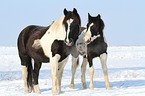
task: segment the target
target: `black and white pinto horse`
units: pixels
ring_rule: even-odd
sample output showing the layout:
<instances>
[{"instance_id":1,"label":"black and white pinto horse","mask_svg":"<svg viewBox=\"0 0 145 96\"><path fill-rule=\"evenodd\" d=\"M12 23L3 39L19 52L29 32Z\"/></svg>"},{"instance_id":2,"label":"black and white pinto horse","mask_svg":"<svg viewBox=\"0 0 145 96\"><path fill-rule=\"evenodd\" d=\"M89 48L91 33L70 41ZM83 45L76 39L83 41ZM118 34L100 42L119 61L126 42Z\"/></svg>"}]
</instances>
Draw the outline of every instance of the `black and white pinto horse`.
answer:
<instances>
[{"instance_id":1,"label":"black and white pinto horse","mask_svg":"<svg viewBox=\"0 0 145 96\"><path fill-rule=\"evenodd\" d=\"M101 18L100 14L96 17L92 17L88 12L88 20L87 29L83 28L82 32L79 37L79 38L76 43L77 51L78 49L79 53L83 56L83 62L81 66L81 71L82 73L81 78L82 84L82 88L86 88L86 83L85 76L87 61L89 64L89 68L90 80L90 84L89 86L92 91L93 88L93 76L94 72L93 63L93 58L98 57L100 58L101 63L104 75L105 81L105 82L107 89L111 89L110 87L110 83L109 83L107 67L106 63L107 59L107 43L103 33L104 25L104 23L102 19ZM73 88L74 86L74 76L76 69L76 68L78 64L76 62L72 62L75 63L72 65L76 67L71 69L73 70L72 74L73 78L72 76L71 86L69 87Z\"/></svg>"},{"instance_id":2,"label":"black and white pinto horse","mask_svg":"<svg viewBox=\"0 0 145 96\"><path fill-rule=\"evenodd\" d=\"M57 94L61 92L61 81L64 67L68 59L68 55L71 54L72 54L73 57L77 57L79 53L75 53L76 49L75 45L76 41L78 38L80 30L80 26L81 22L80 17L76 9L74 8L72 12L65 9L64 10L64 16L63 16L52 23L50 26L46 27L31 25L23 29L20 34L18 38L18 43L17 41L19 55L21 62L23 79L24 79L25 92L28 93L28 92L32 92L32 90L36 93L40 93L40 90L38 85L38 81L39 71L41 67L42 62L50 62L52 78L52 92L53 94ZM34 67L33 69L32 62L32 58L34 61Z\"/></svg>"}]
</instances>

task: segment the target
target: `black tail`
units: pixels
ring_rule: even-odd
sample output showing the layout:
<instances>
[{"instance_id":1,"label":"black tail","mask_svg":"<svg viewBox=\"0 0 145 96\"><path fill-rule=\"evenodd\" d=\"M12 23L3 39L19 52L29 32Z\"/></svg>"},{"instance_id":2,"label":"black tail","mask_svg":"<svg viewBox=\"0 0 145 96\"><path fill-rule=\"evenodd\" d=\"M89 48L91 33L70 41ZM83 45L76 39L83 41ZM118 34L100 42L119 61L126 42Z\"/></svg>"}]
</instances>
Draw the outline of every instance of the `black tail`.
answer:
<instances>
[{"instance_id":1,"label":"black tail","mask_svg":"<svg viewBox=\"0 0 145 96\"><path fill-rule=\"evenodd\" d=\"M27 68L28 75L27 78L27 83L31 92L33 89L33 70L32 63L29 63L28 67Z\"/></svg>"}]
</instances>

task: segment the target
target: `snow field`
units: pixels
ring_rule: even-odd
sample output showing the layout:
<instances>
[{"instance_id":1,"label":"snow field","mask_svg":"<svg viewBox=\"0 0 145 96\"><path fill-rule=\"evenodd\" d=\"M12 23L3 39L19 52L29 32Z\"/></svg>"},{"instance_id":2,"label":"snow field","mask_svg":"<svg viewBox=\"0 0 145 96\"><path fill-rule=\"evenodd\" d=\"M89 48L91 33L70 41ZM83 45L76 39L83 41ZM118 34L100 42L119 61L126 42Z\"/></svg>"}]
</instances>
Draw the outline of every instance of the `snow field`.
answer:
<instances>
[{"instance_id":1,"label":"snow field","mask_svg":"<svg viewBox=\"0 0 145 96\"><path fill-rule=\"evenodd\" d=\"M107 62L109 78L112 90L107 90L105 86L105 84L102 70L99 58L95 58L93 61L94 67L94 90L89 90L89 82L90 80L88 66L87 67L86 73L87 89L82 89L81 84L81 68L82 58L80 55L80 64L76 72L75 77L75 87L74 89L70 89L71 74L71 55L65 67L62 80L62 92L59 96L94 96L145 96L145 46L109 46L108 51L108 58ZM28 94L24 93L24 86L21 69L20 60L18 56L17 48L15 47L0 47L0 96L47 96L45 95L50 96L52 95L51 91L52 85L51 75L50 64L45 63L43 64L41 69L39 78L39 82L41 93L42 94L30 93Z\"/></svg>"}]
</instances>

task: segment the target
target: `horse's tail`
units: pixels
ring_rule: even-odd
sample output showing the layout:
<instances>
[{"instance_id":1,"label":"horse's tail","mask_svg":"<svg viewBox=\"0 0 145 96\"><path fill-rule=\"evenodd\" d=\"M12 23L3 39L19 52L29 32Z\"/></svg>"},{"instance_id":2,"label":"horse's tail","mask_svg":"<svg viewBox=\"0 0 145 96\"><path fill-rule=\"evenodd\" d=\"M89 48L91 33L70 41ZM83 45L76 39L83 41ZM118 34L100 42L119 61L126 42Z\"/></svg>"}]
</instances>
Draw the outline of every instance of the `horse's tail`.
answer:
<instances>
[{"instance_id":1,"label":"horse's tail","mask_svg":"<svg viewBox=\"0 0 145 96\"><path fill-rule=\"evenodd\" d=\"M21 31L21 32L18 38L17 43L18 48L19 56L21 60L22 69L22 73L25 85L25 92L28 92L33 90L33 70L32 63L32 59L28 54L26 48L27 42L31 34L30 30L31 31L37 26L29 26L27 27ZM30 91L29 89L30 87Z\"/></svg>"}]
</instances>

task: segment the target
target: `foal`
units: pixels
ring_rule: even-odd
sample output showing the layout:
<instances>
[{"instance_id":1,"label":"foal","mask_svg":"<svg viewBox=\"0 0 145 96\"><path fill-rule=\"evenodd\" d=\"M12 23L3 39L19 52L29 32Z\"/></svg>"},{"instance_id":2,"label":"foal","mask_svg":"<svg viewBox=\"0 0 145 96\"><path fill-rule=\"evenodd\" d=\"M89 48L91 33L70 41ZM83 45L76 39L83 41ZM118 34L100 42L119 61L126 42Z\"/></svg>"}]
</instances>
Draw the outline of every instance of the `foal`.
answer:
<instances>
[{"instance_id":1,"label":"foal","mask_svg":"<svg viewBox=\"0 0 145 96\"><path fill-rule=\"evenodd\" d=\"M104 75L105 81L105 82L107 89L111 89L110 86L110 84L108 79L107 64L106 66L107 56L107 43L104 36L103 31L104 27L104 23L103 20L102 20L100 15L96 16L98 17L92 17L88 12L88 20L87 29L84 29L79 37L79 39L77 41L76 46L79 52L83 57L83 62L81 66L81 71L82 73L81 78L82 84L82 88L86 88L85 74L87 62L89 63L89 67L90 81L90 86L89 84L90 89L93 89L93 73L94 75L93 61L92 63L93 58L98 57L99 57L101 62ZM72 81L71 83L71 87L72 89L74 85L74 81L73 79L75 78L72 78L73 83ZM77 63L73 64L76 65L77 65ZM76 72L76 69L75 70ZM74 77L74 74L73 75Z\"/></svg>"}]
</instances>

